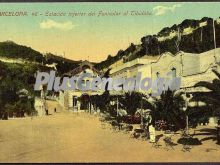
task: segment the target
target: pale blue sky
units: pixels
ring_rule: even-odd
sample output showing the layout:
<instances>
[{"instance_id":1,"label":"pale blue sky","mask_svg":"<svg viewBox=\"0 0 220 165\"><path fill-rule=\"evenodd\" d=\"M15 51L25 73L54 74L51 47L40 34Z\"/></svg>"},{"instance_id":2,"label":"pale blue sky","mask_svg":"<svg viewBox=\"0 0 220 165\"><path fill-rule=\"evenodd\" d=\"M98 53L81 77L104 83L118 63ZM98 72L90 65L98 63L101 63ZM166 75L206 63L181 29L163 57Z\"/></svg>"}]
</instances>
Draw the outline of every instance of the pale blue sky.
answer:
<instances>
[{"instance_id":1,"label":"pale blue sky","mask_svg":"<svg viewBox=\"0 0 220 165\"><path fill-rule=\"evenodd\" d=\"M6 17L0 16L0 29L1 33L0 37L0 41L12 40L20 44L29 46L43 53L46 52L61 54L65 51L66 57L73 59L73 60L88 59L92 61L99 61L104 60L107 56L109 54L115 55L119 49L125 49L132 42L136 44L140 43L140 38L147 34L155 34L165 27L180 23L185 19L201 19L203 16L216 18L220 16L220 3L216 2L210 3L212 2L200 3L196 2L186 3L157 3L150 3L7 3L0 3L0 12L9 11L26 11L29 13L36 11L41 13L44 15L35 17L30 15L26 17ZM153 15L147 16L126 16L91 17L87 16L81 17L70 17L66 16L62 17L46 17L44 12L87 12L94 11L99 12L100 10L105 11L120 11L122 12L135 10L138 11L148 11L153 12Z\"/></svg>"}]
</instances>

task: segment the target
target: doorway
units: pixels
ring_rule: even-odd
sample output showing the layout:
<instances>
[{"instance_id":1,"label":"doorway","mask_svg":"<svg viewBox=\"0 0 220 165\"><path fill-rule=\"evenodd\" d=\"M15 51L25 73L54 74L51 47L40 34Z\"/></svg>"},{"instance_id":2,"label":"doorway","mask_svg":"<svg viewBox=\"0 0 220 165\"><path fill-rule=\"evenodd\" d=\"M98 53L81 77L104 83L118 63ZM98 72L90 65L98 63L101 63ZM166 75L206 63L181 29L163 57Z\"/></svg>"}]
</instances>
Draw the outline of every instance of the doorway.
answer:
<instances>
[{"instance_id":1,"label":"doorway","mask_svg":"<svg viewBox=\"0 0 220 165\"><path fill-rule=\"evenodd\" d=\"M89 110L90 98L91 97L87 94L82 94L81 98L80 99L81 103L80 108L82 110Z\"/></svg>"}]
</instances>

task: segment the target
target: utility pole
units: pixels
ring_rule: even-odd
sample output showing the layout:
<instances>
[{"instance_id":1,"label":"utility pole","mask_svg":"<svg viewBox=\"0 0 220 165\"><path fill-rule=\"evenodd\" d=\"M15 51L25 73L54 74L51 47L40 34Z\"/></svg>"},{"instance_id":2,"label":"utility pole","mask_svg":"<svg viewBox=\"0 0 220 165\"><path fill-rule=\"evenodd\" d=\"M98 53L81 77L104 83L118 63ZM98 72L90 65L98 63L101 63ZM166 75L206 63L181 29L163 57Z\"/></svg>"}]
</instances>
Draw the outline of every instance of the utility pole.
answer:
<instances>
[{"instance_id":1,"label":"utility pole","mask_svg":"<svg viewBox=\"0 0 220 165\"><path fill-rule=\"evenodd\" d=\"M181 40L181 36L182 34L180 32L180 28L178 26L177 36L177 40L175 41L177 52L179 52L179 47Z\"/></svg>"},{"instance_id":2,"label":"utility pole","mask_svg":"<svg viewBox=\"0 0 220 165\"><path fill-rule=\"evenodd\" d=\"M189 133L189 126L188 119L188 115L186 115L186 130L187 136ZM186 96L185 101L185 112L187 110L188 106L188 100L186 94L186 87L185 89L185 98Z\"/></svg>"},{"instance_id":3,"label":"utility pole","mask_svg":"<svg viewBox=\"0 0 220 165\"><path fill-rule=\"evenodd\" d=\"M143 102L141 97L141 125L143 125Z\"/></svg>"},{"instance_id":4,"label":"utility pole","mask_svg":"<svg viewBox=\"0 0 220 165\"><path fill-rule=\"evenodd\" d=\"M215 49L216 51L216 39L215 26L215 20L213 18L213 32L214 46L214 59L216 63Z\"/></svg>"},{"instance_id":5,"label":"utility pole","mask_svg":"<svg viewBox=\"0 0 220 165\"><path fill-rule=\"evenodd\" d=\"M118 95L117 98L117 118L119 116L118 109Z\"/></svg>"}]
</instances>

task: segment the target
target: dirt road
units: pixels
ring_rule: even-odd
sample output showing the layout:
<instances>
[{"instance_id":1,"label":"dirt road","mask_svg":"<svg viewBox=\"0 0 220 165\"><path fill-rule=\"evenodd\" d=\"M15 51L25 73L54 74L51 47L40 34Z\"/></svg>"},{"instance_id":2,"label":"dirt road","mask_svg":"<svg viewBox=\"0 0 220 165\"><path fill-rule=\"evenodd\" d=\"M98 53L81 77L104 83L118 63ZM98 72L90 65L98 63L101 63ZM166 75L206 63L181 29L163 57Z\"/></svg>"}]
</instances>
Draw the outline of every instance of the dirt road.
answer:
<instances>
[{"instance_id":1,"label":"dirt road","mask_svg":"<svg viewBox=\"0 0 220 165\"><path fill-rule=\"evenodd\" d=\"M181 161L186 162L191 161L202 162L200 161L207 162L220 161L220 146L217 145L211 140L204 141L202 146L192 148L191 152L181 152L182 145L176 146L174 150L165 151L162 147L158 149L152 148L150 143L140 140L129 138L129 134L125 134L121 132L114 133L109 129L102 129L99 121L97 117L84 113L77 114L75 113L69 113L58 110L58 113L55 114L51 111L49 116L35 118L15 119L4 121L0 121L0 162L138 162L150 162L167 161L165 162Z\"/></svg>"}]
</instances>

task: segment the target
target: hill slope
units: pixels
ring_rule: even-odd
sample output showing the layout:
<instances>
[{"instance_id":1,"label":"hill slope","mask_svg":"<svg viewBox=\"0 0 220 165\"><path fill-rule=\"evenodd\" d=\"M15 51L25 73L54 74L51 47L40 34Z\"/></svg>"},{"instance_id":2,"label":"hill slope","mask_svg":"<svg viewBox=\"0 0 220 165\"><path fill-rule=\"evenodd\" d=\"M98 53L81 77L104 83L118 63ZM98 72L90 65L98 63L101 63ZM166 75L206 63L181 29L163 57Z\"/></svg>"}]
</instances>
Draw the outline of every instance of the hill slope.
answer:
<instances>
[{"instance_id":1,"label":"hill slope","mask_svg":"<svg viewBox=\"0 0 220 165\"><path fill-rule=\"evenodd\" d=\"M213 29L213 19L211 18L205 17L200 20L186 19L181 23L177 25L176 24L171 27L166 27L161 30L158 34L154 35L148 35L141 38L141 45L135 45L132 43L127 49L123 50L119 50L115 56L109 55L107 59L97 64L96 63L96 68L101 70L102 69L107 68L118 60L123 59L126 63L126 61L130 61L139 57L146 55L153 55L153 56L161 54L165 52L170 52L174 54L179 50L190 53L201 53L210 50L214 48ZM220 21L215 21L216 42L216 46L220 48ZM179 44L178 48L176 45ZM179 39L179 43L177 40Z\"/></svg>"},{"instance_id":2,"label":"hill slope","mask_svg":"<svg viewBox=\"0 0 220 165\"><path fill-rule=\"evenodd\" d=\"M68 59L62 58L64 57L57 56L51 53L48 53L45 55L29 47L21 45L19 45L11 41L8 41L4 42L0 42L0 57L4 58L13 59L19 59L24 61L25 62L31 62L37 64L47 65L56 64L56 69L57 67L58 74L62 74L67 72L77 67L80 62L81 61L75 61Z\"/></svg>"}]
</instances>

